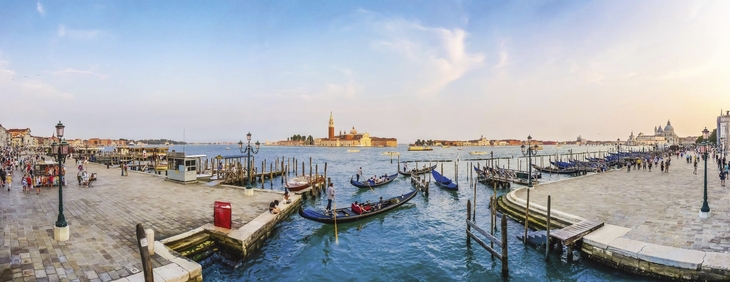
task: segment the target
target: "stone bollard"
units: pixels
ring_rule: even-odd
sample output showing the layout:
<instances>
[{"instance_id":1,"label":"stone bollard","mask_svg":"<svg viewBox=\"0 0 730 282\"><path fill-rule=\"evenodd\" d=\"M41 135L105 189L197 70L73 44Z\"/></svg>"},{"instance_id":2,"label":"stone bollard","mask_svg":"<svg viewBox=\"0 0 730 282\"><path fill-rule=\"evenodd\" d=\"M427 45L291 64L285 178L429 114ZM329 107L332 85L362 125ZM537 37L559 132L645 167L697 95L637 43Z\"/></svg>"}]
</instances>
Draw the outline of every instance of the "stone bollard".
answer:
<instances>
[{"instance_id":1,"label":"stone bollard","mask_svg":"<svg viewBox=\"0 0 730 282\"><path fill-rule=\"evenodd\" d=\"M154 230L152 229L146 229L145 232L146 237L148 244L148 248L150 256L153 255L154 255Z\"/></svg>"}]
</instances>

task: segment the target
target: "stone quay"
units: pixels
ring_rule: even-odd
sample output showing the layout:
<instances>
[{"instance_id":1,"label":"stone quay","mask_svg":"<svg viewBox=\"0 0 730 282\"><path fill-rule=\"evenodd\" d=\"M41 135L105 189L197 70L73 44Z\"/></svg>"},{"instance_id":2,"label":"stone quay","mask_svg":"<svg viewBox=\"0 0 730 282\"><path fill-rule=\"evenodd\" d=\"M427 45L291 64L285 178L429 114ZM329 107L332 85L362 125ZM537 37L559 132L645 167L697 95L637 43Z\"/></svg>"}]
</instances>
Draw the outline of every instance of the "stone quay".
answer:
<instances>
[{"instance_id":1,"label":"stone quay","mask_svg":"<svg viewBox=\"0 0 730 282\"><path fill-rule=\"evenodd\" d=\"M616 268L643 275L661 278L692 280L730 280L730 187L721 187L717 164L711 159L707 163L708 201L712 212L709 218L700 218L699 212L703 202L704 164L700 159L696 175L692 163L687 163L685 159L674 156L668 173L663 173L655 165L651 171L632 168L629 173L626 168L539 185L530 190L530 226L544 230L546 215L547 196L551 194L551 230L586 220L604 222L605 226L583 237L581 251L583 255ZM499 202L500 208L511 216L524 222L524 216L527 194L526 188L520 188L505 195Z\"/></svg>"},{"instance_id":2,"label":"stone quay","mask_svg":"<svg viewBox=\"0 0 730 282\"><path fill-rule=\"evenodd\" d=\"M84 166L89 173L97 173L98 180L90 187L79 186L75 176L77 169L72 159L66 162L68 179L63 188L64 213L70 229L70 240L61 242L54 240L53 229L58 213L58 187L43 187L40 194L22 192L21 174L16 170L11 191L0 191L0 281L143 281L141 260L134 227L139 223L154 231L155 251L151 258L156 281L200 281L202 277L200 265L166 249L161 241L204 229L224 234L243 243L243 249L251 249L245 244L260 245L270 228L296 209L301 200L300 196L292 193L293 204L280 204L283 214L273 215L268 212L268 204L276 199L281 200L283 192L256 188L253 196L245 196L245 188L229 186L208 186L203 183L184 185L164 180L164 176L132 171L123 177L118 167L109 169L104 165L89 163ZM213 226L214 201L231 202L232 228L226 231Z\"/></svg>"}]
</instances>

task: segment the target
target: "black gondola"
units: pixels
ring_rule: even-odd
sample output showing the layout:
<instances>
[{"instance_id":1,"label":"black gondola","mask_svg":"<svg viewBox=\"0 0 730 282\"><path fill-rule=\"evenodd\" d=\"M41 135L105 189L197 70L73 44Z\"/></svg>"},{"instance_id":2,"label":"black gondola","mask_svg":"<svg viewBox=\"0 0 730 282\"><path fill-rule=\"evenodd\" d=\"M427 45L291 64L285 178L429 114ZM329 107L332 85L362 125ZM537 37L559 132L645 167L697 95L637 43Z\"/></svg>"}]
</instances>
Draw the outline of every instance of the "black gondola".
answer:
<instances>
[{"instance_id":1,"label":"black gondola","mask_svg":"<svg viewBox=\"0 0 730 282\"><path fill-rule=\"evenodd\" d=\"M532 167L544 173L561 174L568 174L575 175L580 174L585 172L585 169L571 168L566 169L562 169L546 167L542 167L535 165Z\"/></svg>"},{"instance_id":2,"label":"black gondola","mask_svg":"<svg viewBox=\"0 0 730 282\"><path fill-rule=\"evenodd\" d=\"M398 174L396 173L397 174L388 175L384 181L377 183L373 182L369 182L369 180L366 180L362 182L356 181L351 178L351 179L350 183L355 186L359 188L369 188L376 187L388 184L392 182L395 178L397 178Z\"/></svg>"},{"instance_id":3,"label":"black gondola","mask_svg":"<svg viewBox=\"0 0 730 282\"><path fill-rule=\"evenodd\" d=\"M429 172L437 167L437 165L433 165L433 166L420 169L412 169L406 172L407 171L397 171L402 175L407 176L424 174Z\"/></svg>"},{"instance_id":4,"label":"black gondola","mask_svg":"<svg viewBox=\"0 0 730 282\"><path fill-rule=\"evenodd\" d=\"M341 208L335 210L336 220L339 223L344 223L351 222L383 213L402 205L412 199L416 195L418 190L414 189L408 193L388 199L378 209L378 203L373 203L363 204L366 210L372 210L369 212L365 212L361 214L357 214L351 210L351 207ZM335 216L331 215L327 215L311 210L304 210L300 205L299 210L299 215L304 218L323 223L332 224L335 222Z\"/></svg>"}]
</instances>

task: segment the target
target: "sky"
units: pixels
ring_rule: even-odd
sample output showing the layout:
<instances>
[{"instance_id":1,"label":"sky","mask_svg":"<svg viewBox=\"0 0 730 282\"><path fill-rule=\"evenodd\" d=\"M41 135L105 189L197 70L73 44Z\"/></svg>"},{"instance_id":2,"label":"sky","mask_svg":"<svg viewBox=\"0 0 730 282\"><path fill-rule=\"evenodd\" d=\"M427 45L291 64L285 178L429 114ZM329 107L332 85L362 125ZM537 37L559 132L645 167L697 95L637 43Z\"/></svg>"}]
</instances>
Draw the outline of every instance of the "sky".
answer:
<instances>
[{"instance_id":1,"label":"sky","mask_svg":"<svg viewBox=\"0 0 730 282\"><path fill-rule=\"evenodd\" d=\"M470 140L479 138L500 139L576 140L577 135L590 140L625 140L631 132L653 134L653 127L671 122L679 136L699 136L703 127L714 128L721 110L730 110L730 1L250 1L0 1L0 124L6 128L30 128L35 136L51 136L59 119L66 127L66 138L183 139L188 142L239 141L249 132L260 142L282 140L295 134L327 137L329 114L333 113L336 132L354 129L380 137L396 137L399 143L411 143L418 139Z\"/></svg>"}]
</instances>

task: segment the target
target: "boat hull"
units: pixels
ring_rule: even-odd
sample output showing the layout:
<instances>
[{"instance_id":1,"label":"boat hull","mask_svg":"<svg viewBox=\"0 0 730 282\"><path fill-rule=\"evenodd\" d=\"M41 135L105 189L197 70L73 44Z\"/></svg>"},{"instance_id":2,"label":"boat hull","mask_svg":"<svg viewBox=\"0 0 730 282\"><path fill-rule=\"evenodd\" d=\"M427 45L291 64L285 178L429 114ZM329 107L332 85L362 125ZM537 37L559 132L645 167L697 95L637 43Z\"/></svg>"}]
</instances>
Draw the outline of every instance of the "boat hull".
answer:
<instances>
[{"instance_id":1,"label":"boat hull","mask_svg":"<svg viewBox=\"0 0 730 282\"><path fill-rule=\"evenodd\" d=\"M415 189L410 192L397 197L390 198L386 201L387 205L375 210L371 212L367 212L360 214L353 213L350 207L335 210L336 217L324 214L311 210L306 210L301 207L299 209L299 215L304 218L326 224L341 223L353 222L387 212L404 204L414 198L418 190ZM374 206L377 204L372 202L369 206Z\"/></svg>"},{"instance_id":2,"label":"boat hull","mask_svg":"<svg viewBox=\"0 0 730 282\"><path fill-rule=\"evenodd\" d=\"M390 183L396 178L397 178L398 174L396 173L397 174L388 175L387 179L384 181L376 184L370 183L366 181L362 182L355 181L355 180L351 178L350 183L354 186L355 186L359 188L369 188L382 186Z\"/></svg>"}]
</instances>

